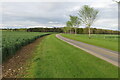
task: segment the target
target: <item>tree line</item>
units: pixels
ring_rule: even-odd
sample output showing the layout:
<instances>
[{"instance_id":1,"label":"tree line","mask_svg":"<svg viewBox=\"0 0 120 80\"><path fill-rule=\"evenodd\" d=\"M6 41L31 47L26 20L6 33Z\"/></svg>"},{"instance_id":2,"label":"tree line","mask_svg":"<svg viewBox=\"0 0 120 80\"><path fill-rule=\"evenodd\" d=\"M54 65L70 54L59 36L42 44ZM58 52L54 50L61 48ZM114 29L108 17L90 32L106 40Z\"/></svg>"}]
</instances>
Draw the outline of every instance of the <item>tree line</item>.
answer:
<instances>
[{"instance_id":1,"label":"tree line","mask_svg":"<svg viewBox=\"0 0 120 80\"><path fill-rule=\"evenodd\" d=\"M58 33L66 33L69 34L70 32L71 34L75 34L75 32L76 32L76 34L88 34L88 31L89 29L88 28L76 28L76 29L72 28L70 30L68 30L65 32L63 29L64 27L61 28L30 28L25 31L28 31L28 32L58 32ZM108 30L107 29L97 29L97 28L91 28L91 30L90 30L91 34L120 34L120 31ZM75 31L76 30L76 31Z\"/></svg>"},{"instance_id":2,"label":"tree line","mask_svg":"<svg viewBox=\"0 0 120 80\"><path fill-rule=\"evenodd\" d=\"M30 32L55 32L62 33L64 31L60 28L53 27L55 28L30 28L25 31Z\"/></svg>"},{"instance_id":3,"label":"tree line","mask_svg":"<svg viewBox=\"0 0 120 80\"><path fill-rule=\"evenodd\" d=\"M62 29L66 27L58 28L54 28L56 27L52 28L30 28L26 29L28 28L16 29L1 29L4 31L21 31L34 32L54 32L61 33L65 33L69 34L71 31L71 34L75 34L75 33L75 31L77 35L78 34L88 34L88 28L77 28L76 27L76 32L75 30L74 28L72 28L69 30L64 31L64 30ZM91 28L90 32L91 30L91 34L120 34L120 31L115 30L117 31L113 30L101 29L94 28Z\"/></svg>"},{"instance_id":4,"label":"tree line","mask_svg":"<svg viewBox=\"0 0 120 80\"><path fill-rule=\"evenodd\" d=\"M66 31L66 33L63 29L64 27L60 28L30 28L25 30L28 32L56 32L61 33L65 33L69 34L67 33L76 34L74 33L79 34L88 34L88 30L90 29L86 28L75 28L77 29L71 28L71 29ZM90 34L118 34L119 33L120 35L120 31L116 31L112 30L103 29L91 28L90 32L92 33ZM76 30L76 31L75 32L75 30Z\"/></svg>"}]
</instances>

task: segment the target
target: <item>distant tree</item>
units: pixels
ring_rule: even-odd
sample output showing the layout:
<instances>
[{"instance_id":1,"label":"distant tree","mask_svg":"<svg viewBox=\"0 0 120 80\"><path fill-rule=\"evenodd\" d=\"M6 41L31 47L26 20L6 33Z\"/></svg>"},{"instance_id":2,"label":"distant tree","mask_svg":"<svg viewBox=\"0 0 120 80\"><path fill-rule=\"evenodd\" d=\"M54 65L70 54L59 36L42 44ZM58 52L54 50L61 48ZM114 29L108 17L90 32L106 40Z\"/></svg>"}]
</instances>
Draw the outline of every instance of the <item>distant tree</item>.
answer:
<instances>
[{"instance_id":1,"label":"distant tree","mask_svg":"<svg viewBox=\"0 0 120 80\"><path fill-rule=\"evenodd\" d=\"M72 23L73 27L75 30L75 34L77 34L77 28L79 27L80 23L79 18L76 16L71 16L70 14L70 20Z\"/></svg>"},{"instance_id":2,"label":"distant tree","mask_svg":"<svg viewBox=\"0 0 120 80\"><path fill-rule=\"evenodd\" d=\"M77 34L83 34L83 28L77 28Z\"/></svg>"},{"instance_id":3,"label":"distant tree","mask_svg":"<svg viewBox=\"0 0 120 80\"><path fill-rule=\"evenodd\" d=\"M66 24L67 27L70 32L71 35L71 30L73 26L73 25L71 21L67 21Z\"/></svg>"},{"instance_id":4,"label":"distant tree","mask_svg":"<svg viewBox=\"0 0 120 80\"><path fill-rule=\"evenodd\" d=\"M69 28L65 26L66 27L62 27L62 30L65 32L63 33L67 33L69 29Z\"/></svg>"},{"instance_id":5,"label":"distant tree","mask_svg":"<svg viewBox=\"0 0 120 80\"><path fill-rule=\"evenodd\" d=\"M83 32L84 34L88 34L88 27L84 28Z\"/></svg>"},{"instance_id":6,"label":"distant tree","mask_svg":"<svg viewBox=\"0 0 120 80\"><path fill-rule=\"evenodd\" d=\"M89 33L89 38L91 38L90 35L90 28L96 18L99 11L94 9L94 8L87 6L89 5L85 5L80 9L78 14L80 19L86 26L87 28L88 26L89 31L88 29Z\"/></svg>"},{"instance_id":7,"label":"distant tree","mask_svg":"<svg viewBox=\"0 0 120 80\"><path fill-rule=\"evenodd\" d=\"M93 29L93 34L96 34L96 30L98 29L94 28Z\"/></svg>"}]
</instances>

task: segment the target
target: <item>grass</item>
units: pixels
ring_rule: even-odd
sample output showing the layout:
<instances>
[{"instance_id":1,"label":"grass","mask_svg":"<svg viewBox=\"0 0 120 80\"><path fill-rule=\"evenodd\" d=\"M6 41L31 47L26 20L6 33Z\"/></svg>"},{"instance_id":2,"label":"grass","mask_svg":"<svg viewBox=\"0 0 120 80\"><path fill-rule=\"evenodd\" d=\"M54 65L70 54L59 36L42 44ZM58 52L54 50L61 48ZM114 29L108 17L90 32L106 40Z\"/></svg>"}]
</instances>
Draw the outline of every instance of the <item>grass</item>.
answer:
<instances>
[{"instance_id":1,"label":"grass","mask_svg":"<svg viewBox=\"0 0 120 80\"><path fill-rule=\"evenodd\" d=\"M96 34L92 34L91 37L93 38L89 39L87 34L76 34L78 35L72 34L61 34L62 36L75 40L90 44L104 48L109 49L114 51L118 51L118 35L108 35Z\"/></svg>"},{"instance_id":2,"label":"grass","mask_svg":"<svg viewBox=\"0 0 120 80\"><path fill-rule=\"evenodd\" d=\"M31 62L30 67L27 69L26 78L117 78L118 76L118 68L115 66L94 56L73 46L66 43L56 38L54 34L52 35L50 35L44 38L40 44L38 44L37 49L34 51L32 60L30 60Z\"/></svg>"}]
</instances>

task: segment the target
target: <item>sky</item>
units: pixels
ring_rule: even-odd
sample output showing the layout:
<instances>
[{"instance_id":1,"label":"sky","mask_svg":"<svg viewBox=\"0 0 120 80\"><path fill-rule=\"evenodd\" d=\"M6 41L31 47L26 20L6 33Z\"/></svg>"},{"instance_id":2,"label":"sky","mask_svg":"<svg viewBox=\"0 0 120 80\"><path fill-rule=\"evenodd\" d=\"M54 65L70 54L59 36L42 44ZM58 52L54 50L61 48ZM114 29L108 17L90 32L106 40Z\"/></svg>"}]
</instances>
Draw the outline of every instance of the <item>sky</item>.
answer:
<instances>
[{"instance_id":1,"label":"sky","mask_svg":"<svg viewBox=\"0 0 120 80\"><path fill-rule=\"evenodd\" d=\"M66 22L69 20L69 15L71 15L78 16L78 12L80 8L84 5L89 5L89 6L94 8L98 10L99 10L98 16L95 21L93 25L90 27L97 28L107 29L114 30L118 30L118 7L117 3L112 0L76 0L43 0L45 1L39 0L19 0L4 0L0 5L0 16L1 14L0 23L1 21L0 26L1 26L0 28L25 28L42 27L64 27ZM83 28L85 27L83 24L79 26Z\"/></svg>"}]
</instances>

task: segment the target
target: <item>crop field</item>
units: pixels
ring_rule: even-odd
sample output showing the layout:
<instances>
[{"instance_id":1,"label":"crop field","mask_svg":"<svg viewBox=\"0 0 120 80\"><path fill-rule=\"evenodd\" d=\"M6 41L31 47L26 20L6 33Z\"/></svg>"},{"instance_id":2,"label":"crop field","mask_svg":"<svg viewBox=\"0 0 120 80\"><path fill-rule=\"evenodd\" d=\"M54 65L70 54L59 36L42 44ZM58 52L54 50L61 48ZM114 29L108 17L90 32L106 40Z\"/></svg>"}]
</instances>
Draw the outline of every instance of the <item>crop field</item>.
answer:
<instances>
[{"instance_id":1,"label":"crop field","mask_svg":"<svg viewBox=\"0 0 120 80\"><path fill-rule=\"evenodd\" d=\"M61 34L62 36L75 40L90 44L104 48L109 49L114 51L118 51L118 41L120 38L120 36L118 35L103 34L93 34L91 35L91 39L88 38L88 34L80 34L74 35L76 34Z\"/></svg>"},{"instance_id":2,"label":"crop field","mask_svg":"<svg viewBox=\"0 0 120 80\"><path fill-rule=\"evenodd\" d=\"M14 55L17 50L18 50L23 46L28 44L32 42L38 38L44 35L49 34L47 33L33 32L22 32L8 31L2 31L2 57L3 61L6 60L9 56Z\"/></svg>"}]
</instances>

